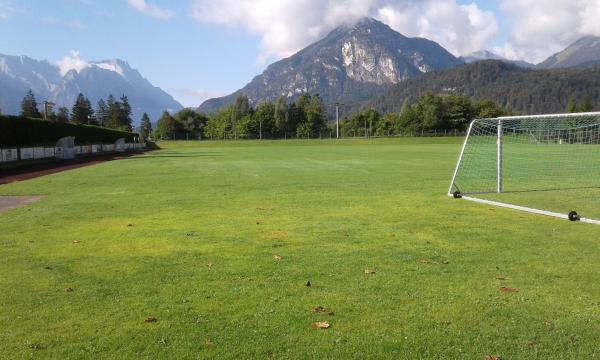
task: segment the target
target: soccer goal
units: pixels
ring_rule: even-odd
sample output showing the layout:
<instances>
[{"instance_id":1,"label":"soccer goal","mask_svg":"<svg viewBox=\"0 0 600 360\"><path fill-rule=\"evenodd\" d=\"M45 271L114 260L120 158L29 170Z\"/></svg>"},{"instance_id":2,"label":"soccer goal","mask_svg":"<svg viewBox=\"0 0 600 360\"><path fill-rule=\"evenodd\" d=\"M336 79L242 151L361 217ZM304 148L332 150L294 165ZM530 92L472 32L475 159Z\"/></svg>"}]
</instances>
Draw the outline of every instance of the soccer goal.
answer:
<instances>
[{"instance_id":1,"label":"soccer goal","mask_svg":"<svg viewBox=\"0 0 600 360\"><path fill-rule=\"evenodd\" d=\"M588 113L503 117L475 120L471 123L453 175L448 194L454 197L533 213L589 223L600 224L600 113Z\"/></svg>"}]
</instances>

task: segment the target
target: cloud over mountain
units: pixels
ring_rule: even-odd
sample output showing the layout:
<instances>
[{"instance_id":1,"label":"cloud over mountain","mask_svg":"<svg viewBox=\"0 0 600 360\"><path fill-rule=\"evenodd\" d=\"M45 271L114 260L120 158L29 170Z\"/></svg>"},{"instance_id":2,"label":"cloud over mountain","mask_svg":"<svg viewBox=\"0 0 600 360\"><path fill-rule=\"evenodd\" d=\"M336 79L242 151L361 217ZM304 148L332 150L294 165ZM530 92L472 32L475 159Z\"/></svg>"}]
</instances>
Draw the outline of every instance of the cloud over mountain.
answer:
<instances>
[{"instance_id":1,"label":"cloud over mountain","mask_svg":"<svg viewBox=\"0 0 600 360\"><path fill-rule=\"evenodd\" d=\"M596 0L501 0L500 8L507 19L510 30L510 36L506 44L495 48L494 51L510 59L521 59L536 63L541 61L551 54L559 51L583 36L588 35L600 36L600 1Z\"/></svg>"},{"instance_id":2,"label":"cloud over mountain","mask_svg":"<svg viewBox=\"0 0 600 360\"><path fill-rule=\"evenodd\" d=\"M244 30L261 38L261 53L259 61L288 57L302 48L325 36L328 32L340 25L354 22L364 17L374 17L387 23L396 30L408 36L415 36L428 38L438 42L456 55L463 55L485 48L494 38L499 30L493 12L483 10L474 3L467 5L461 5L455 0L316 0L282 0L275 2L268 0L192 0L191 16L199 22Z\"/></svg>"}]
</instances>

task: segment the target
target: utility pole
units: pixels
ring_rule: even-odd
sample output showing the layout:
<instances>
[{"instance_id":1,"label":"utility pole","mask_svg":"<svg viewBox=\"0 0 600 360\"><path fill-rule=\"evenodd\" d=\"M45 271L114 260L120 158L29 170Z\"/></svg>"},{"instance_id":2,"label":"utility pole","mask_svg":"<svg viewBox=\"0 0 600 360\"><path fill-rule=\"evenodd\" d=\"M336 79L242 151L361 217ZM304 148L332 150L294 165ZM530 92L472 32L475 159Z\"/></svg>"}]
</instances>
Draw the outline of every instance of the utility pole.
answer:
<instances>
[{"instance_id":1,"label":"utility pole","mask_svg":"<svg viewBox=\"0 0 600 360\"><path fill-rule=\"evenodd\" d=\"M51 112L52 108L55 104L52 102L48 101L44 101L44 120L48 120L48 114Z\"/></svg>"},{"instance_id":2,"label":"utility pole","mask_svg":"<svg viewBox=\"0 0 600 360\"><path fill-rule=\"evenodd\" d=\"M262 140L262 119L259 119L259 140Z\"/></svg>"},{"instance_id":3,"label":"utility pole","mask_svg":"<svg viewBox=\"0 0 600 360\"><path fill-rule=\"evenodd\" d=\"M346 104L338 103L340 102L336 103L335 102L336 114L336 138L340 139L338 138L340 137L339 130L339 108L340 106L344 106Z\"/></svg>"}]
</instances>

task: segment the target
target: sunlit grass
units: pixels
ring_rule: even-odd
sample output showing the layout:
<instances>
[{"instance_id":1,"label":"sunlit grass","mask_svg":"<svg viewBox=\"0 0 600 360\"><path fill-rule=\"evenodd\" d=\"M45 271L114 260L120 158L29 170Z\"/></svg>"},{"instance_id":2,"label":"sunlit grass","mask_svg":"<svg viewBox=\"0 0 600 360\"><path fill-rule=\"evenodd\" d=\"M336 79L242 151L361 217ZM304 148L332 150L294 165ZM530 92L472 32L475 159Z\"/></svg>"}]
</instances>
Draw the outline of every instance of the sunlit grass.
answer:
<instances>
[{"instance_id":1,"label":"sunlit grass","mask_svg":"<svg viewBox=\"0 0 600 360\"><path fill-rule=\"evenodd\" d=\"M163 143L164 150L139 157L111 162L0 187L0 195L46 195L42 201L0 215L0 357L9 359L33 357L74 358L449 358L482 359L487 355L499 355L504 359L522 358L573 359L598 357L600 333L600 236L600 228L451 199L446 194L461 138L330 141ZM315 330L310 324L324 320L332 324L328 330ZM501 292L500 287L515 288L518 292ZM323 305L325 314L310 311ZM157 322L144 322L154 316Z\"/></svg>"}]
</instances>

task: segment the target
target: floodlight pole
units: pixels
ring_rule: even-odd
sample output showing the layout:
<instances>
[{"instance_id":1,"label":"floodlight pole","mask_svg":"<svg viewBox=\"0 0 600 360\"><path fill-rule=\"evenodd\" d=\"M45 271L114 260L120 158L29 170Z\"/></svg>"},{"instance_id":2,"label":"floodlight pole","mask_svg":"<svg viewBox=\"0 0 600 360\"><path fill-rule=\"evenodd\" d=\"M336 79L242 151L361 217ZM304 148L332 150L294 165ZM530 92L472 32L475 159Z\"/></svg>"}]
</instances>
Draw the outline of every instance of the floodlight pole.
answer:
<instances>
[{"instance_id":1,"label":"floodlight pole","mask_svg":"<svg viewBox=\"0 0 600 360\"><path fill-rule=\"evenodd\" d=\"M502 170L502 166L503 154L502 143L503 131L502 120L498 118L497 133L497 193L503 193Z\"/></svg>"}]
</instances>

